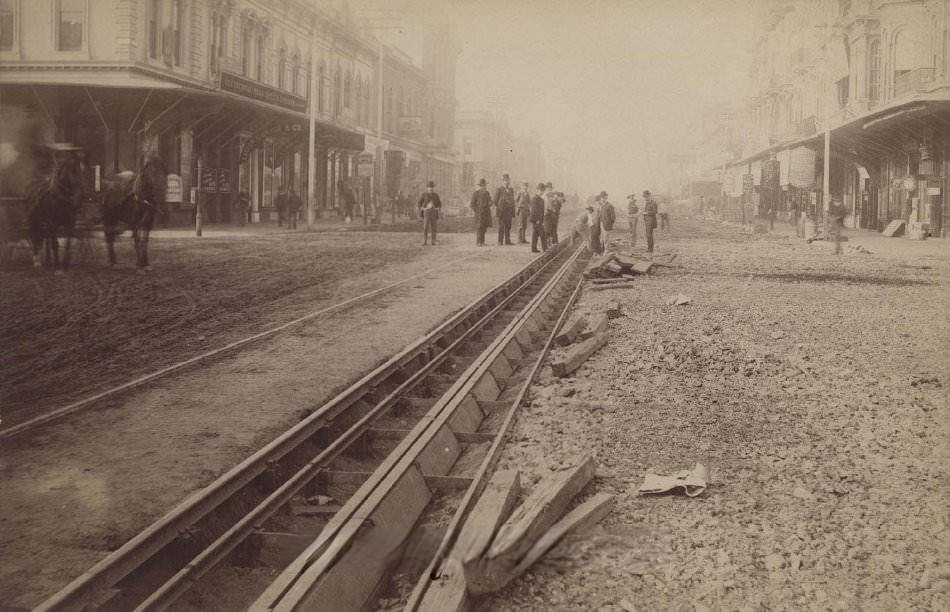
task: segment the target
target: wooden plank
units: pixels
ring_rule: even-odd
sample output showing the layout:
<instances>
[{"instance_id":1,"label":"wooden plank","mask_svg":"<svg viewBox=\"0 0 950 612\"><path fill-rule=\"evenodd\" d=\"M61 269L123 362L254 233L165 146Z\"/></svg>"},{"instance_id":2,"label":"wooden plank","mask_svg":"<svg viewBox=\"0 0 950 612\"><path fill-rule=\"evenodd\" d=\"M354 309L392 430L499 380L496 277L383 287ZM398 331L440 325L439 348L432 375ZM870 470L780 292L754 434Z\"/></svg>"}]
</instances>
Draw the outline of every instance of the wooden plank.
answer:
<instances>
[{"instance_id":1,"label":"wooden plank","mask_svg":"<svg viewBox=\"0 0 950 612\"><path fill-rule=\"evenodd\" d=\"M425 482L431 489L440 489L463 490L468 488L473 483L473 478L469 477L430 475L424 475Z\"/></svg>"},{"instance_id":2,"label":"wooden plank","mask_svg":"<svg viewBox=\"0 0 950 612\"><path fill-rule=\"evenodd\" d=\"M475 595L493 592L508 582L514 569L540 538L561 516L573 497L587 485L595 475L595 465L592 457L586 456L574 467L555 474L541 481L529 497L500 528L487 552L477 557L469 554L462 560L469 592Z\"/></svg>"},{"instance_id":3,"label":"wooden plank","mask_svg":"<svg viewBox=\"0 0 950 612\"><path fill-rule=\"evenodd\" d=\"M567 346L573 343L577 337L586 327L588 323L587 318L582 315L577 315L569 321L555 338L555 342L560 346Z\"/></svg>"},{"instance_id":4,"label":"wooden plank","mask_svg":"<svg viewBox=\"0 0 950 612\"><path fill-rule=\"evenodd\" d=\"M599 333L606 333L608 326L608 317L606 313L604 313L594 317L590 322L588 329L581 333L578 339L583 341L588 339Z\"/></svg>"},{"instance_id":5,"label":"wooden plank","mask_svg":"<svg viewBox=\"0 0 950 612\"><path fill-rule=\"evenodd\" d=\"M458 612L467 608L467 590L464 571L462 566L463 560L470 551L474 558L479 558L489 546L499 526L507 519L515 505L520 494L520 476L516 470L496 472L469 515L460 532L455 544L441 569L438 580L431 583L417 609L423 612Z\"/></svg>"},{"instance_id":6,"label":"wooden plank","mask_svg":"<svg viewBox=\"0 0 950 612\"><path fill-rule=\"evenodd\" d=\"M622 276L617 278L599 278L589 279L589 282L593 285L623 284L629 282L633 277L626 278Z\"/></svg>"},{"instance_id":7,"label":"wooden plank","mask_svg":"<svg viewBox=\"0 0 950 612\"><path fill-rule=\"evenodd\" d=\"M574 346L568 353L552 362L552 371L555 376L560 377L567 376L578 368L595 352L607 342L607 333L598 333L579 344Z\"/></svg>"},{"instance_id":8,"label":"wooden plank","mask_svg":"<svg viewBox=\"0 0 950 612\"><path fill-rule=\"evenodd\" d=\"M654 262L641 261L634 264L631 269L635 274L648 274L653 266Z\"/></svg>"},{"instance_id":9,"label":"wooden plank","mask_svg":"<svg viewBox=\"0 0 950 612\"><path fill-rule=\"evenodd\" d=\"M562 540L567 534L589 528L598 522L610 512L614 504L614 496L601 492L575 508L554 525L540 538L515 568L510 576L510 580L515 579L526 571L539 559Z\"/></svg>"},{"instance_id":10,"label":"wooden plank","mask_svg":"<svg viewBox=\"0 0 950 612\"><path fill-rule=\"evenodd\" d=\"M602 269L613 274L619 275L624 269L615 261L611 261L604 265Z\"/></svg>"},{"instance_id":11,"label":"wooden plank","mask_svg":"<svg viewBox=\"0 0 950 612\"><path fill-rule=\"evenodd\" d=\"M635 287L635 284L628 281L623 281L625 282L607 284L605 285L593 285L588 288L592 291L599 291L617 289L629 289Z\"/></svg>"}]
</instances>

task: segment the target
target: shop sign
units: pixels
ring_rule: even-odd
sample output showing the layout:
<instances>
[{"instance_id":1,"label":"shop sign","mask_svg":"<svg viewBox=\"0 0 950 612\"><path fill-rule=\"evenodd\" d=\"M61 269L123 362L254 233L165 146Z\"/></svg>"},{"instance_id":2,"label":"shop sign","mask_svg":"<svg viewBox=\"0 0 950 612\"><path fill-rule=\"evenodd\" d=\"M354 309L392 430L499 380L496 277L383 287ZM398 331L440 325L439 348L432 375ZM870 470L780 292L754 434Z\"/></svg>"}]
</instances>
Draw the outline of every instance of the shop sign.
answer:
<instances>
[{"instance_id":1,"label":"shop sign","mask_svg":"<svg viewBox=\"0 0 950 612\"><path fill-rule=\"evenodd\" d=\"M207 167L202 169L201 186L201 190L206 193L213 193L217 192L217 170L211 167Z\"/></svg>"},{"instance_id":2,"label":"shop sign","mask_svg":"<svg viewBox=\"0 0 950 612\"><path fill-rule=\"evenodd\" d=\"M903 180L903 188L906 190L911 191L915 189L916 185L916 180L912 177L905 177Z\"/></svg>"},{"instance_id":3,"label":"shop sign","mask_svg":"<svg viewBox=\"0 0 950 612\"><path fill-rule=\"evenodd\" d=\"M231 171L227 168L222 168L218 170L217 183L217 189L218 193L231 193Z\"/></svg>"},{"instance_id":4,"label":"shop sign","mask_svg":"<svg viewBox=\"0 0 950 612\"><path fill-rule=\"evenodd\" d=\"M374 156L369 153L360 153L357 158L357 175L361 177L368 177L373 176L374 170Z\"/></svg>"},{"instance_id":5,"label":"shop sign","mask_svg":"<svg viewBox=\"0 0 950 612\"><path fill-rule=\"evenodd\" d=\"M220 76L219 88L224 91L241 95L256 100L279 106L302 113L307 111L307 103L305 99L279 89L227 72L222 72Z\"/></svg>"},{"instance_id":6,"label":"shop sign","mask_svg":"<svg viewBox=\"0 0 950 612\"><path fill-rule=\"evenodd\" d=\"M407 116L399 118L398 126L398 130L401 135L411 136L416 135L421 135L423 131L423 122L422 117L414 116L410 117Z\"/></svg>"},{"instance_id":7,"label":"shop sign","mask_svg":"<svg viewBox=\"0 0 950 612\"><path fill-rule=\"evenodd\" d=\"M937 187L927 187L927 195L936 196L940 195L941 193L941 189L938 185Z\"/></svg>"},{"instance_id":8,"label":"shop sign","mask_svg":"<svg viewBox=\"0 0 950 612\"><path fill-rule=\"evenodd\" d=\"M742 175L742 193L747 196L753 194L754 184L754 174L748 173Z\"/></svg>"},{"instance_id":9,"label":"shop sign","mask_svg":"<svg viewBox=\"0 0 950 612\"><path fill-rule=\"evenodd\" d=\"M183 184L181 176L176 174L168 174L166 181L166 189L165 198L166 202L181 203L183 195Z\"/></svg>"}]
</instances>

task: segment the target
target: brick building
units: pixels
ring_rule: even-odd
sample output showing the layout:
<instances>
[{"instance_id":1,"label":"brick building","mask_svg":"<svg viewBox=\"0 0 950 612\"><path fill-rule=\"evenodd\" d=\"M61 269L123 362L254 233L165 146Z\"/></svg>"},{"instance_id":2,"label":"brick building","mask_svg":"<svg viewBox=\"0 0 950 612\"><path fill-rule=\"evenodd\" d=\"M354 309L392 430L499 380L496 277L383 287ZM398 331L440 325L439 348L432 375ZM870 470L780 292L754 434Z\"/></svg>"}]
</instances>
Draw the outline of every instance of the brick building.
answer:
<instances>
[{"instance_id":1,"label":"brick building","mask_svg":"<svg viewBox=\"0 0 950 612\"><path fill-rule=\"evenodd\" d=\"M20 135L25 124L37 124L45 140L73 142L86 148L88 165L104 175L138 167L144 149L156 147L171 172L181 178L181 202L170 201L166 223L187 223L195 215L189 199L190 189L200 187L208 222L232 220L235 195L242 190L251 195L253 222L274 218L276 192L284 184L311 199L318 215L338 209L340 182L353 184L364 204L370 202L369 181L355 179L357 155L376 148L367 146L367 135L377 133L379 44L356 24L345 0L314 2L295 0L0 0L0 113L11 120L0 123L0 163L5 176L2 196L15 199L21 181L12 175ZM307 195L309 102L312 84L316 112L315 193ZM421 79L423 91L429 87L429 77L395 52L386 56L390 73L409 71ZM426 153L451 151L450 135L426 142ZM454 100L454 68L452 81L437 83L443 105ZM374 155L377 179L386 173L381 159ZM396 121L383 129L383 137L399 132ZM390 112L398 113L398 105L388 100ZM199 186L196 169L201 160L202 178Z\"/></svg>"}]
</instances>

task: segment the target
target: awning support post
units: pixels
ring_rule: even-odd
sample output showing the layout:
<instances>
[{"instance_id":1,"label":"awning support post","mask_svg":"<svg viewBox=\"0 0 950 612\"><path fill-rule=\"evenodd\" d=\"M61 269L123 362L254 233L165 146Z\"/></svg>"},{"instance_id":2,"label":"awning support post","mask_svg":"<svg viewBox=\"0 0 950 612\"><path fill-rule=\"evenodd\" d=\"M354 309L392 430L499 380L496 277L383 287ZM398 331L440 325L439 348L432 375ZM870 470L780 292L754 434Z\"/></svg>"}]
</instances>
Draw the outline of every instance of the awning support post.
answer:
<instances>
[{"instance_id":1,"label":"awning support post","mask_svg":"<svg viewBox=\"0 0 950 612\"><path fill-rule=\"evenodd\" d=\"M829 209L831 197L830 190L830 142L831 134L830 130L826 130L824 138L823 180L823 199L821 215L822 223L822 230L824 235L827 236L827 214Z\"/></svg>"},{"instance_id":2,"label":"awning support post","mask_svg":"<svg viewBox=\"0 0 950 612\"><path fill-rule=\"evenodd\" d=\"M314 224L314 213L316 161L316 103L317 85L316 80L318 74L316 70L317 64L317 29L314 25L312 33L309 90L309 110L308 156L307 199L307 229L312 231Z\"/></svg>"}]
</instances>

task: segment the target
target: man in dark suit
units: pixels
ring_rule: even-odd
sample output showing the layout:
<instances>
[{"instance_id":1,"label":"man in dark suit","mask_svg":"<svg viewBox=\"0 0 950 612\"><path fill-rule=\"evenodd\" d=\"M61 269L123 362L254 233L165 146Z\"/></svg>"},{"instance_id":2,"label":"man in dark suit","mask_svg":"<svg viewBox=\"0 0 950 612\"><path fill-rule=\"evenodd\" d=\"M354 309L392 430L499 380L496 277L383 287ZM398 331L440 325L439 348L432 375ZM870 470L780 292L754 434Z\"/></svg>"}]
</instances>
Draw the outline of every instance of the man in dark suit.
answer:
<instances>
[{"instance_id":1,"label":"man in dark suit","mask_svg":"<svg viewBox=\"0 0 950 612\"><path fill-rule=\"evenodd\" d=\"M439 196L434 189L435 185L433 181L427 182L427 191L420 198L418 202L419 211L419 215L424 221L424 245L428 244L430 232L433 245L437 244L436 238L437 232L437 222L442 204Z\"/></svg>"},{"instance_id":2,"label":"man in dark suit","mask_svg":"<svg viewBox=\"0 0 950 612\"><path fill-rule=\"evenodd\" d=\"M544 225L545 213L545 202L542 196L545 190L545 185L540 182L537 186L536 196L532 197L529 218L532 225L532 231L531 244L533 253L539 252L537 247L539 238L541 243L541 250L546 252L548 243Z\"/></svg>"},{"instance_id":3,"label":"man in dark suit","mask_svg":"<svg viewBox=\"0 0 950 612\"><path fill-rule=\"evenodd\" d=\"M503 184L496 191L494 199L499 226L498 231L498 245L512 245L511 236L511 229L512 223L515 213L515 196L514 191L510 186L510 178L508 174L503 174L502 180Z\"/></svg>"},{"instance_id":4,"label":"man in dark suit","mask_svg":"<svg viewBox=\"0 0 950 612\"><path fill-rule=\"evenodd\" d=\"M470 206L474 214L476 230L476 246L485 246L485 235L487 228L491 227L491 211L492 199L487 189L487 181L483 178L478 181L479 189L474 192L471 201Z\"/></svg>"}]
</instances>

